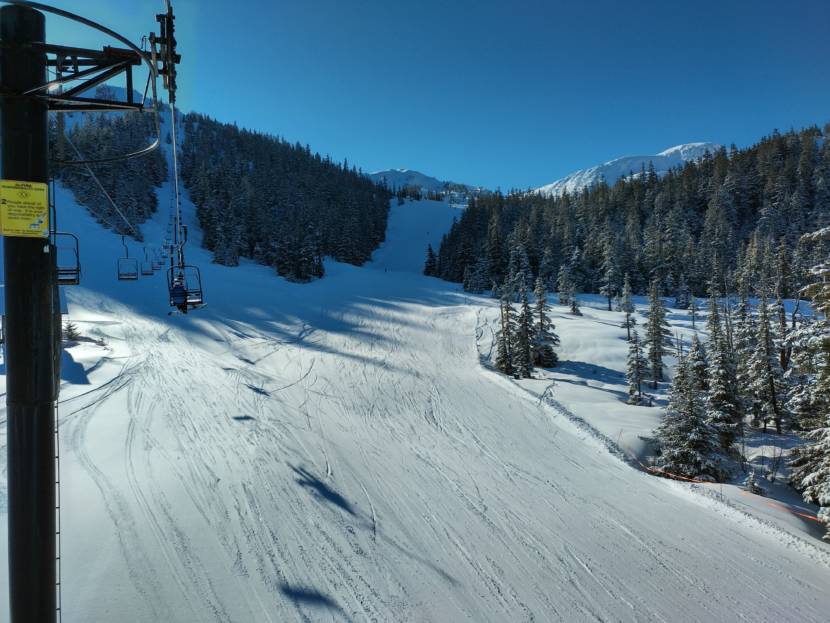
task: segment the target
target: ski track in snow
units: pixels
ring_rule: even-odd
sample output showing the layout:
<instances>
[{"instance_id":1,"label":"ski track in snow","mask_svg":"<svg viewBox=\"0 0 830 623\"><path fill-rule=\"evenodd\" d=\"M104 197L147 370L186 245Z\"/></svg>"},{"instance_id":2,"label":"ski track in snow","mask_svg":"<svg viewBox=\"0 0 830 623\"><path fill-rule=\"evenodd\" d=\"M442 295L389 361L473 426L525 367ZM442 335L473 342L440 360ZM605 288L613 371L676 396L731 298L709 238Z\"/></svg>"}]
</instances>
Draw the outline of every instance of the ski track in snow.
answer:
<instances>
[{"instance_id":1,"label":"ski track in snow","mask_svg":"<svg viewBox=\"0 0 830 623\"><path fill-rule=\"evenodd\" d=\"M324 280L306 285L286 284L265 268L247 264L233 270L209 264L208 254L194 248L189 255L202 265L209 306L186 317L165 315L161 275L129 285L113 283L111 265L119 244L62 196L59 205L85 240L103 241L81 287L69 294L71 316L107 331L111 352L87 359L91 386L65 384L62 397L63 621L393 621L825 621L830 603L827 566L787 543L779 533L733 517L723 507L630 468L565 415L555 403L533 395L481 366L476 336L486 330L478 309L455 286L417 275L427 239L435 245L454 214L446 205L423 201L392 207L389 239L364 269L330 263Z\"/></svg>"}]
</instances>

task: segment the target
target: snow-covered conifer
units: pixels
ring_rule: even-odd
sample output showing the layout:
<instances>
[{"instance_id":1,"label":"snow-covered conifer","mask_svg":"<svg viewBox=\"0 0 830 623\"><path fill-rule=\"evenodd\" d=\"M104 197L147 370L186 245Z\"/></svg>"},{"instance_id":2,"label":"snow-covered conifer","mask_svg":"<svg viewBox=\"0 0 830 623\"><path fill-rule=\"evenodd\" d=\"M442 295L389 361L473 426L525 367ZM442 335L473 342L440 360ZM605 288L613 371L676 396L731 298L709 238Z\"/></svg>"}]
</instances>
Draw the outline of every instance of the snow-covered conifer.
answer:
<instances>
[{"instance_id":1,"label":"snow-covered conifer","mask_svg":"<svg viewBox=\"0 0 830 623\"><path fill-rule=\"evenodd\" d=\"M531 273L526 247L522 242L515 242L511 250L508 266L508 279L507 277L508 291L512 299L514 296L518 303L521 287L527 290Z\"/></svg>"},{"instance_id":2,"label":"snow-covered conifer","mask_svg":"<svg viewBox=\"0 0 830 623\"><path fill-rule=\"evenodd\" d=\"M652 387L656 388L658 382L663 381L663 358L667 348L671 346L671 337L670 328L666 320L665 309L659 297L656 280L652 282L649 292L649 309L648 316L645 326L645 335L644 342L647 349L649 364L651 369Z\"/></svg>"},{"instance_id":3,"label":"snow-covered conifer","mask_svg":"<svg viewBox=\"0 0 830 623\"><path fill-rule=\"evenodd\" d=\"M602 281L600 293L607 298L608 311L612 311L612 299L619 291L619 268L615 245L612 240L608 240L604 248L603 265L599 268L602 275Z\"/></svg>"},{"instance_id":4,"label":"snow-covered conifer","mask_svg":"<svg viewBox=\"0 0 830 623\"><path fill-rule=\"evenodd\" d=\"M437 269L436 256L431 244L428 244L426 259L423 274L429 276L435 276L437 273Z\"/></svg>"},{"instance_id":5,"label":"snow-covered conifer","mask_svg":"<svg viewBox=\"0 0 830 623\"><path fill-rule=\"evenodd\" d=\"M824 538L830 541L830 408L827 403L830 392L830 262L825 260L811 269L812 281L802 292L811 298L813 310L822 316L812 326L810 344L817 356L815 386L813 394L816 410L821 412L820 424L808 433L809 443L796 449L794 463L795 468L791 476L791 481L796 488L801 491L805 500L820 505L818 516L825 526L827 531ZM826 228L805 237L815 242L830 240L830 229Z\"/></svg>"},{"instance_id":6,"label":"snow-covered conifer","mask_svg":"<svg viewBox=\"0 0 830 623\"><path fill-rule=\"evenodd\" d=\"M805 501L817 504L821 507L817 517L826 527L827 532L824 538L830 541L830 416L828 416L823 426L810 431L807 436L810 441L806 444L797 448L795 453L790 481L796 489L800 491Z\"/></svg>"},{"instance_id":7,"label":"snow-covered conifer","mask_svg":"<svg viewBox=\"0 0 830 623\"><path fill-rule=\"evenodd\" d=\"M736 438L742 431L742 423L736 390L735 367L719 319L710 323L709 349L709 360L706 372L708 385L705 397L706 420L718 435L721 450L729 452Z\"/></svg>"},{"instance_id":8,"label":"snow-covered conifer","mask_svg":"<svg viewBox=\"0 0 830 623\"><path fill-rule=\"evenodd\" d=\"M766 298L762 298L759 308L755 349L751 355L748 365L750 394L755 406L756 417L763 426L765 432L769 422L773 422L779 435L782 431L784 415L784 388L783 373L778 356L778 351L773 341Z\"/></svg>"},{"instance_id":9,"label":"snow-covered conifer","mask_svg":"<svg viewBox=\"0 0 830 623\"><path fill-rule=\"evenodd\" d=\"M648 362L645 358L637 331L635 329L631 334L629 341L629 348L627 364L627 380L629 388L629 393L628 404L635 405L640 405L643 401L642 385L648 368Z\"/></svg>"},{"instance_id":10,"label":"snow-covered conifer","mask_svg":"<svg viewBox=\"0 0 830 623\"><path fill-rule=\"evenodd\" d=\"M684 357L678 364L669 395L669 401L664 418L655 432L661 453L654 459L657 467L669 474L718 481L724 474L717 452L718 444L717 435L706 422L702 406L703 402L700 393L695 390L688 361Z\"/></svg>"},{"instance_id":11,"label":"snow-covered conifer","mask_svg":"<svg viewBox=\"0 0 830 623\"><path fill-rule=\"evenodd\" d=\"M632 299L631 287L628 273L626 273L620 303L620 307L625 316L621 326L627 330L627 339L631 340L631 333L632 329L637 323L636 319L634 315L635 309Z\"/></svg>"},{"instance_id":12,"label":"snow-covered conifer","mask_svg":"<svg viewBox=\"0 0 830 623\"><path fill-rule=\"evenodd\" d=\"M512 306L505 295L500 300L500 329L496 336L497 344L496 367L505 374L512 375L513 371L511 347L513 340L513 331Z\"/></svg>"},{"instance_id":13,"label":"snow-covered conifer","mask_svg":"<svg viewBox=\"0 0 830 623\"><path fill-rule=\"evenodd\" d=\"M533 316L530 307L526 288L521 284L519 288L520 310L516 322L516 327L512 349L512 355L513 369L520 378L528 378L532 376L533 366L533 358L531 344L533 329Z\"/></svg>"},{"instance_id":14,"label":"snow-covered conifer","mask_svg":"<svg viewBox=\"0 0 830 623\"><path fill-rule=\"evenodd\" d=\"M675 292L675 302L674 304L677 309L688 309L691 300L692 294L683 274L681 275L680 280Z\"/></svg>"},{"instance_id":15,"label":"snow-covered conifer","mask_svg":"<svg viewBox=\"0 0 830 623\"><path fill-rule=\"evenodd\" d=\"M533 329L532 349L533 355L533 365L546 368L557 366L558 358L554 348L559 345L559 338L555 332L555 327L548 315L547 296L544 280L540 276L536 281L534 292L535 300L533 313L535 325Z\"/></svg>"},{"instance_id":16,"label":"snow-covered conifer","mask_svg":"<svg viewBox=\"0 0 830 623\"><path fill-rule=\"evenodd\" d=\"M562 264L559 269L557 279L558 301L559 305L569 305L571 301L569 297L572 289L569 271L566 265Z\"/></svg>"},{"instance_id":17,"label":"snow-covered conifer","mask_svg":"<svg viewBox=\"0 0 830 623\"><path fill-rule=\"evenodd\" d=\"M695 389L700 392L707 392L709 387L708 374L708 359L706 349L695 334L692 339L688 357L688 364L692 382Z\"/></svg>"},{"instance_id":18,"label":"snow-covered conifer","mask_svg":"<svg viewBox=\"0 0 830 623\"><path fill-rule=\"evenodd\" d=\"M577 316L581 316L582 314L578 300L576 294L575 288L573 284L571 284L570 289L568 295L570 302L570 313Z\"/></svg>"}]
</instances>

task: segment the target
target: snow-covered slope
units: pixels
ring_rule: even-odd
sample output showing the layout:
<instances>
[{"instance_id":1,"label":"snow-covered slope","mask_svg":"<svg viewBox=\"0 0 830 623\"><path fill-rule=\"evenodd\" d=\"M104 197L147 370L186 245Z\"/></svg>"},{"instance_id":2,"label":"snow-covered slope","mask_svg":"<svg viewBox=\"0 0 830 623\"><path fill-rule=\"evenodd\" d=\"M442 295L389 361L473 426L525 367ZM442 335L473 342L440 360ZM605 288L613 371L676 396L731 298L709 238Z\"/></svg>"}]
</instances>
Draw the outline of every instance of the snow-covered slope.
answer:
<instances>
[{"instance_id":1,"label":"snow-covered slope","mask_svg":"<svg viewBox=\"0 0 830 623\"><path fill-rule=\"evenodd\" d=\"M629 156L615 159L600 165L578 171L552 183L539 188L534 191L547 196L559 196L566 192L572 194L603 180L610 185L614 184L619 178L633 173L638 174L643 166L648 168L649 162L653 163L656 171L659 175L663 175L670 169L689 161L701 158L706 152L713 153L720 149L720 145L712 143L689 143L670 148L653 156Z\"/></svg>"},{"instance_id":2,"label":"snow-covered slope","mask_svg":"<svg viewBox=\"0 0 830 623\"><path fill-rule=\"evenodd\" d=\"M436 252L440 246L441 237L449 230L454 219L460 216L460 207L449 206L443 202L427 201L408 201L394 210L394 218L390 219L387 232L387 239L373 255L372 266L385 271L421 272L425 261L427 245L431 245Z\"/></svg>"},{"instance_id":3,"label":"snow-covered slope","mask_svg":"<svg viewBox=\"0 0 830 623\"><path fill-rule=\"evenodd\" d=\"M481 366L479 349L494 311L492 300L467 296L454 285L420 275L425 244L439 240L455 212L445 203L423 202L392 206L387 241L363 269L329 262L325 279L306 285L286 283L265 267L246 262L237 269L213 265L207 252L192 248L188 258L202 267L208 307L186 316L168 316L161 274L124 284L113 277L120 244L59 188L58 208L63 228L82 235L84 285L67 289L70 316L85 336L105 339L106 347L84 342L67 350L60 404L63 570L63 619L66 623L94 621L526 621L824 621L829 607L827 555L798 539L742 519L682 486L646 476L617 459L554 404ZM579 367L581 341L569 341L563 320L563 359L576 380L592 373ZM581 408L606 408L608 398L602 377L587 381L602 398ZM162 213L144 228L149 241L159 240L166 218ZM624 353L607 357L609 368ZM184 203L193 224L193 205Z\"/></svg>"}]
</instances>

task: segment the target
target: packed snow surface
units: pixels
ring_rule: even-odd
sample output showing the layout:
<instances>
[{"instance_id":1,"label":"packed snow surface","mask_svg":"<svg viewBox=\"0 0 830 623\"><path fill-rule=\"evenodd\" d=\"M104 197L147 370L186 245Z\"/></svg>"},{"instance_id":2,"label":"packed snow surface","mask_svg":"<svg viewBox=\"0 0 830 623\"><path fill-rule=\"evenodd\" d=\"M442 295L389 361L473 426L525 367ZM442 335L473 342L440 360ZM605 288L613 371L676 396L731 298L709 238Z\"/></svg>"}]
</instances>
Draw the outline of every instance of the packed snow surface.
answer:
<instances>
[{"instance_id":1,"label":"packed snow surface","mask_svg":"<svg viewBox=\"0 0 830 623\"><path fill-rule=\"evenodd\" d=\"M633 173L638 175L644 166L648 170L649 162L653 164L658 175L663 175L671 169L689 161L700 159L708 152L714 154L721 146L714 143L699 142L679 145L665 150L656 155L646 156L628 156L612 160L603 164L580 170L550 184L538 188L535 192L548 196L559 196L565 193L573 194L602 181L612 185L620 178Z\"/></svg>"},{"instance_id":2,"label":"packed snow surface","mask_svg":"<svg viewBox=\"0 0 830 623\"><path fill-rule=\"evenodd\" d=\"M105 340L106 346L84 341L66 350L60 403L63 621L214 621L218 622L353 621L826 621L830 603L827 559L803 541L737 518L727 508L676 484L645 475L620 460L556 404L483 367L481 350L494 302L465 295L454 285L420 275L427 243L436 246L455 213L447 204L424 201L392 206L388 239L364 268L328 262L326 278L307 285L286 283L265 267L247 263L235 269L211 264L209 253L191 247L187 257L202 267L207 307L187 315L168 316L162 274L129 283L114 280L121 239L103 230L59 187L57 202L62 229L81 234L84 284L67 290L70 317L85 337ZM560 321L566 370L579 378L582 347L593 348L586 335L573 342ZM149 241L159 241L167 215L143 226ZM611 404L604 398L578 407L600 412ZM606 365L618 370L620 353L613 352ZM557 398L557 384L541 394ZM184 202L191 223L194 206Z\"/></svg>"}]
</instances>

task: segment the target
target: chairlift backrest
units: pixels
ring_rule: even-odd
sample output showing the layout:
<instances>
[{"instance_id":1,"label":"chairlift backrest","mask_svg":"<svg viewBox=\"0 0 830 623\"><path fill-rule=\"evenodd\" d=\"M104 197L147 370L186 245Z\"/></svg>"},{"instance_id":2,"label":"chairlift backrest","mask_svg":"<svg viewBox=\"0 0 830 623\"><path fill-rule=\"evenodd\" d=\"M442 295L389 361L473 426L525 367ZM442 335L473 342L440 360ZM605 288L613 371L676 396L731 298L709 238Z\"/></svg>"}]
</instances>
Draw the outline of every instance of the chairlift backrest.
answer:
<instances>
[{"instance_id":1,"label":"chairlift backrest","mask_svg":"<svg viewBox=\"0 0 830 623\"><path fill-rule=\"evenodd\" d=\"M139 266L137 258L119 258L117 264L117 272L119 280L137 280L139 277Z\"/></svg>"},{"instance_id":2,"label":"chairlift backrest","mask_svg":"<svg viewBox=\"0 0 830 623\"><path fill-rule=\"evenodd\" d=\"M74 234L63 232L52 232L53 242L57 272L56 276L58 285L78 285L80 281L81 269L79 251L79 240Z\"/></svg>"}]
</instances>

